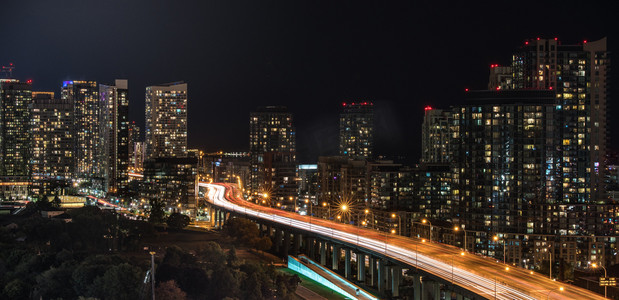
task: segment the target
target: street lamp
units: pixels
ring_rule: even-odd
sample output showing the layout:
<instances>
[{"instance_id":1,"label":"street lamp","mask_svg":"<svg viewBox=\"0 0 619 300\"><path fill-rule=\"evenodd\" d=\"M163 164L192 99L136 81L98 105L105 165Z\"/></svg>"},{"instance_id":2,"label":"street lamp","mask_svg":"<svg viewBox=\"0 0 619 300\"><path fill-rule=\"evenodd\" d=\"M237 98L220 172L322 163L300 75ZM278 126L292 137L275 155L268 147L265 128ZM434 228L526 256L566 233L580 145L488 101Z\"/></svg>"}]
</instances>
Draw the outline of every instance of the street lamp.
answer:
<instances>
[{"instance_id":1,"label":"street lamp","mask_svg":"<svg viewBox=\"0 0 619 300\"><path fill-rule=\"evenodd\" d=\"M604 266L600 265L599 266L600 267L604 270L604 278L607 278L607 272ZM607 296L607 287L605 284L604 288L605 294L605 299ZM596 263L593 263L592 266L593 268L597 268L598 266Z\"/></svg>"},{"instance_id":2,"label":"street lamp","mask_svg":"<svg viewBox=\"0 0 619 300\"><path fill-rule=\"evenodd\" d=\"M368 214L371 214L372 216L372 229L374 229L374 223L375 225L374 217L374 213L370 211L372 210L366 208L364 211L366 222L367 224L368 220Z\"/></svg>"},{"instance_id":3,"label":"street lamp","mask_svg":"<svg viewBox=\"0 0 619 300\"><path fill-rule=\"evenodd\" d=\"M452 283L452 287L453 289L454 281L454 258L455 258L457 254L452 254L452 281L451 279ZM465 254L465 252L463 251L459 253L461 254L459 255L464 256Z\"/></svg>"},{"instance_id":4,"label":"street lamp","mask_svg":"<svg viewBox=\"0 0 619 300\"><path fill-rule=\"evenodd\" d=\"M391 216L391 218L395 219L396 215L398 219L398 235L401 235L401 217L398 215L394 213L392 213Z\"/></svg>"},{"instance_id":5,"label":"street lamp","mask_svg":"<svg viewBox=\"0 0 619 300\"><path fill-rule=\"evenodd\" d=\"M153 251L148 252L151 256L151 274L152 292L152 299L155 300L155 272L154 255L157 253Z\"/></svg>"},{"instance_id":6,"label":"street lamp","mask_svg":"<svg viewBox=\"0 0 619 300\"><path fill-rule=\"evenodd\" d=\"M555 290L550 290L547 295L547 299L549 299L549 295L553 292L555 292ZM561 292L564 291L564 287L559 287L559 289L557 289Z\"/></svg>"},{"instance_id":7,"label":"street lamp","mask_svg":"<svg viewBox=\"0 0 619 300\"><path fill-rule=\"evenodd\" d=\"M340 207L340 209L343 215L345 215L347 212L349 208L346 204L342 204ZM346 222L346 220L343 221ZM338 218L339 220L339 217Z\"/></svg>"},{"instance_id":8,"label":"street lamp","mask_svg":"<svg viewBox=\"0 0 619 300\"><path fill-rule=\"evenodd\" d=\"M426 219L422 219L422 223L425 224L427 222L429 225L429 240L432 241L432 225L430 221Z\"/></svg>"},{"instance_id":9,"label":"street lamp","mask_svg":"<svg viewBox=\"0 0 619 300\"><path fill-rule=\"evenodd\" d=\"M464 233L464 241L463 250L466 251L467 251L467 234L465 229L462 229L462 230ZM456 231L456 232L460 230L460 227L456 226L454 226L454 231Z\"/></svg>"},{"instance_id":10,"label":"street lamp","mask_svg":"<svg viewBox=\"0 0 619 300\"><path fill-rule=\"evenodd\" d=\"M505 249L505 239L503 238L504 239L500 239L502 240L503 250L503 262L505 265L506 260ZM495 235L493 238L493 239L496 243L499 239L499 237Z\"/></svg>"},{"instance_id":11,"label":"street lamp","mask_svg":"<svg viewBox=\"0 0 619 300\"><path fill-rule=\"evenodd\" d=\"M323 207L327 207L328 211L328 220L330 220L330 207L326 206L329 205L325 202L323 202L322 205Z\"/></svg>"}]
</instances>

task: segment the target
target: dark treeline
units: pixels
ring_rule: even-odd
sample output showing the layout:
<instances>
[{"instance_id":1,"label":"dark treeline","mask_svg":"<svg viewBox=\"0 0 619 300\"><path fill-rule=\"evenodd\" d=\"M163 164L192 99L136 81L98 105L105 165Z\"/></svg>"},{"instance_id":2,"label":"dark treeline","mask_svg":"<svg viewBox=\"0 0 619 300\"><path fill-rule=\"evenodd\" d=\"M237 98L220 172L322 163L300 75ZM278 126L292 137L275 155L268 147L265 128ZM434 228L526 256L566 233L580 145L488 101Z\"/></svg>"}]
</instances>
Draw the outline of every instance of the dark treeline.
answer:
<instances>
[{"instance_id":1,"label":"dark treeline","mask_svg":"<svg viewBox=\"0 0 619 300\"><path fill-rule=\"evenodd\" d=\"M112 212L99 210L96 206L69 210L63 218L51 219L41 217L38 211L42 209L31 203L26 217L0 216L0 295L0 299L75 299L82 298L105 299L150 299L151 284L147 277L151 258L144 252L142 240L147 237L154 237L159 233L149 222L130 220ZM226 252L216 242L203 242L196 251L189 252L175 246L169 247L156 260L156 289L157 299L293 299L299 279L276 270L273 266L245 262L238 259L234 247ZM270 247L270 241L253 236L253 233L231 237L239 247L245 246L247 237L256 245L265 249ZM181 225L186 222L183 218L178 218Z\"/></svg>"}]
</instances>

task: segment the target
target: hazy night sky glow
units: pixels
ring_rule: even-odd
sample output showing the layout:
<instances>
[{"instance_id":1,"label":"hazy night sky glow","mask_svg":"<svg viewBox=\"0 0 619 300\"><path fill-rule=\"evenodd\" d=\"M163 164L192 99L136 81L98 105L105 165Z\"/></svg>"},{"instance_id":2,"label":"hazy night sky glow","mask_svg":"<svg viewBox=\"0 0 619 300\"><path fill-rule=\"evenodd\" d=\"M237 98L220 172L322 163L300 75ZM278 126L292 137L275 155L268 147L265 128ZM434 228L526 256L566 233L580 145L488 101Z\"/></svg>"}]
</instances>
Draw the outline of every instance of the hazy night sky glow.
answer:
<instances>
[{"instance_id":1,"label":"hazy night sky glow","mask_svg":"<svg viewBox=\"0 0 619 300\"><path fill-rule=\"evenodd\" d=\"M312 162L319 155L337 153L338 115L342 101L375 101L377 110L376 123L377 129L376 154L405 155L414 163L419 157L421 121L425 107L444 108L459 101L465 88L485 89L490 64L508 65L512 53L528 38L557 37L566 45L608 36L610 52L616 50L618 24L609 3L559 1L494 2L490 5L478 5L465 0L457 3L432 1L387 2L295 1L162 1L158 0L106 1L69 0L65 1L5 1L0 9L0 65L16 64L15 77L21 80L33 79L33 89L59 92L63 80L87 79L110 85L115 78L128 78L131 104L130 119L144 125L144 90L147 85L183 80L189 83L189 147L210 150L248 151L248 113L260 105L287 105L295 115L300 162ZM611 139L614 149L619 144L614 122L610 119ZM616 91L617 68L613 68L612 79Z\"/></svg>"}]
</instances>

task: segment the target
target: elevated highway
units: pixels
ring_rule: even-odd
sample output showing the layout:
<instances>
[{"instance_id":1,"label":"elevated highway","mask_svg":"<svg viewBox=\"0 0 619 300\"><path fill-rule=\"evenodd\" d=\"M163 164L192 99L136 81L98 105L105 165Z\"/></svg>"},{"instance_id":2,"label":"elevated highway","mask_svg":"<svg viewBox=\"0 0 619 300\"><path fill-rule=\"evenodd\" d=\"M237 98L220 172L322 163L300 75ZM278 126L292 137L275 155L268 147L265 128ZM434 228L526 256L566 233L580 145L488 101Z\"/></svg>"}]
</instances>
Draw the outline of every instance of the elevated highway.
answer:
<instances>
[{"instance_id":1,"label":"elevated highway","mask_svg":"<svg viewBox=\"0 0 619 300\"><path fill-rule=\"evenodd\" d=\"M483 299L605 299L599 295L581 288L554 281L537 273L524 269L503 264L487 257L463 252L457 247L389 234L368 229L298 214L258 205L245 201L234 184L219 184L199 183L199 187L208 188L207 200L217 209L252 219L265 224L272 224L329 242L331 247L320 244L320 260L325 264L325 253L330 247L334 254L333 268L338 268L335 258L340 259L340 247L345 248L346 276L350 273L350 251L355 251L358 271L357 280L364 280L366 265L372 277L371 282L378 282L379 290L384 290L385 286L391 286L391 294L397 296L402 269L416 270L423 278L423 282L438 282L450 292L443 291L443 297L450 300L452 296L458 299L466 298ZM419 275L414 275L415 299L426 299ZM435 284L432 298L439 299L441 294Z\"/></svg>"}]
</instances>

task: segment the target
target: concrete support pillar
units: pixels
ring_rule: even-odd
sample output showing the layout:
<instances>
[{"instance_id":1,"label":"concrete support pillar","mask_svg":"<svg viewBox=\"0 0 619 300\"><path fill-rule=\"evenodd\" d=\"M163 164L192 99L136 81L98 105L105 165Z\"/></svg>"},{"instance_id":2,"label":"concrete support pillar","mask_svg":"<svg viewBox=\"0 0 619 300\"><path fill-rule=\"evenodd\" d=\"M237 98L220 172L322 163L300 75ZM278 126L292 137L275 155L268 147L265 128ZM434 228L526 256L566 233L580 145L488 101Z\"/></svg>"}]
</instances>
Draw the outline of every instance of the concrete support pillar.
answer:
<instances>
[{"instance_id":1,"label":"concrete support pillar","mask_svg":"<svg viewBox=\"0 0 619 300\"><path fill-rule=\"evenodd\" d=\"M400 266L395 265L390 268L391 270L391 284L392 296L395 297L399 297L399 289L400 281L402 270Z\"/></svg>"},{"instance_id":2,"label":"concrete support pillar","mask_svg":"<svg viewBox=\"0 0 619 300\"><path fill-rule=\"evenodd\" d=\"M351 272L351 250L347 248L347 249L344 250L345 254L345 278L350 280L352 275Z\"/></svg>"},{"instance_id":3,"label":"concrete support pillar","mask_svg":"<svg viewBox=\"0 0 619 300\"><path fill-rule=\"evenodd\" d=\"M369 259L369 268L370 282L370 286L375 287L376 287L378 283L377 276L376 258L375 258L372 256L370 256Z\"/></svg>"},{"instance_id":4,"label":"concrete support pillar","mask_svg":"<svg viewBox=\"0 0 619 300\"><path fill-rule=\"evenodd\" d=\"M380 293L383 293L385 290L386 279L385 268L385 260L383 259L379 259L378 262L378 277L377 275L378 283L378 289Z\"/></svg>"},{"instance_id":5,"label":"concrete support pillar","mask_svg":"<svg viewBox=\"0 0 619 300\"><path fill-rule=\"evenodd\" d=\"M326 252L327 248L326 241L321 241L320 244L320 264L323 266L327 265L326 264L327 257Z\"/></svg>"},{"instance_id":6,"label":"concrete support pillar","mask_svg":"<svg viewBox=\"0 0 619 300\"><path fill-rule=\"evenodd\" d=\"M452 292L451 290L448 290L444 291L445 296L445 300L451 300L452 298Z\"/></svg>"},{"instance_id":7,"label":"concrete support pillar","mask_svg":"<svg viewBox=\"0 0 619 300\"><path fill-rule=\"evenodd\" d=\"M385 265L384 269L385 268L384 272L385 276L385 289L387 290L391 290L392 285L391 281L392 281L391 271L391 267L386 264Z\"/></svg>"},{"instance_id":8,"label":"concrete support pillar","mask_svg":"<svg viewBox=\"0 0 619 300\"><path fill-rule=\"evenodd\" d=\"M314 260L316 259L316 253L315 248L316 250L315 244L315 240L316 239L310 237L306 238L306 248L308 248L308 254L311 259Z\"/></svg>"},{"instance_id":9,"label":"concrete support pillar","mask_svg":"<svg viewBox=\"0 0 619 300\"><path fill-rule=\"evenodd\" d=\"M290 232L286 231L284 231L283 241L282 250L282 255L286 260L289 253L290 247L290 241L291 239L290 234L291 236Z\"/></svg>"},{"instance_id":10,"label":"concrete support pillar","mask_svg":"<svg viewBox=\"0 0 619 300\"><path fill-rule=\"evenodd\" d=\"M282 239L282 230L275 228L274 239L273 241L274 249L275 252L278 253L280 252Z\"/></svg>"},{"instance_id":11,"label":"concrete support pillar","mask_svg":"<svg viewBox=\"0 0 619 300\"><path fill-rule=\"evenodd\" d=\"M337 245L333 244L332 247L332 270L333 270L337 271L338 269L339 260L340 256L340 247Z\"/></svg>"},{"instance_id":12,"label":"concrete support pillar","mask_svg":"<svg viewBox=\"0 0 619 300\"><path fill-rule=\"evenodd\" d=\"M293 247L292 252L293 256L295 256L299 255L300 247L301 249L302 238L300 233L293 233Z\"/></svg>"},{"instance_id":13,"label":"concrete support pillar","mask_svg":"<svg viewBox=\"0 0 619 300\"><path fill-rule=\"evenodd\" d=\"M413 299L416 300L421 300L421 279L420 275L416 274L414 275L413 276L413 283L414 295Z\"/></svg>"},{"instance_id":14,"label":"concrete support pillar","mask_svg":"<svg viewBox=\"0 0 619 300\"><path fill-rule=\"evenodd\" d=\"M357 280L360 282L365 283L365 254L361 253L357 253Z\"/></svg>"}]
</instances>

